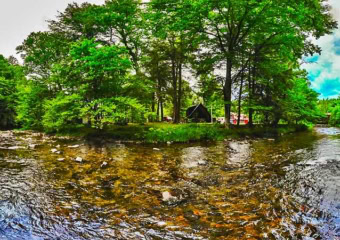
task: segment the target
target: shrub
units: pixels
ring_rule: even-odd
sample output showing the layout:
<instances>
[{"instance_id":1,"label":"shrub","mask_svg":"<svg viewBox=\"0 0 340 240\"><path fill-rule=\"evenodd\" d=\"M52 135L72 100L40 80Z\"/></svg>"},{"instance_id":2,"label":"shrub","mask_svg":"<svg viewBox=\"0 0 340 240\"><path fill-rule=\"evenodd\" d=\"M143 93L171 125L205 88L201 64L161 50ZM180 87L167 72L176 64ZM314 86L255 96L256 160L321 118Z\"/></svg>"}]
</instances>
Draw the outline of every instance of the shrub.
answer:
<instances>
[{"instance_id":1,"label":"shrub","mask_svg":"<svg viewBox=\"0 0 340 240\"><path fill-rule=\"evenodd\" d=\"M43 121L42 121L45 131L50 132L59 132L72 130L83 126L81 116L82 102L82 98L77 94L70 95L59 95L55 98L50 100L46 100L44 104L44 108L45 112L43 116Z\"/></svg>"},{"instance_id":2,"label":"shrub","mask_svg":"<svg viewBox=\"0 0 340 240\"><path fill-rule=\"evenodd\" d=\"M48 89L44 86L38 83L31 82L27 82L24 86L24 84L18 85L18 92L17 103L15 107L16 113L17 114L16 118L16 122L24 128L27 129L34 129L39 130L43 128L42 123L42 118L44 113L43 100L48 94Z\"/></svg>"},{"instance_id":3,"label":"shrub","mask_svg":"<svg viewBox=\"0 0 340 240\"><path fill-rule=\"evenodd\" d=\"M165 128L150 128L146 134L146 142L166 142L170 141L177 142L187 142L191 141L210 140L223 140L224 136L223 130L219 126L215 125L193 124L187 124L183 125L177 125L169 126Z\"/></svg>"}]
</instances>

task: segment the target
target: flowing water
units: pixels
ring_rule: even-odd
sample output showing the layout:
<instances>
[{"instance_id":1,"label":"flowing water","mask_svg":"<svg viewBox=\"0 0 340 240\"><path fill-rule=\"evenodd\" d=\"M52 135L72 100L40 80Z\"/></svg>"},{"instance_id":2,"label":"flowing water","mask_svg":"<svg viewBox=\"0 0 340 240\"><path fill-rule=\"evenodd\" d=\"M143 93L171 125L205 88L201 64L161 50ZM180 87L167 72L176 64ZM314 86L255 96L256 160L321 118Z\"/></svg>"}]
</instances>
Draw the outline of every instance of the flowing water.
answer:
<instances>
[{"instance_id":1,"label":"flowing water","mask_svg":"<svg viewBox=\"0 0 340 240\"><path fill-rule=\"evenodd\" d=\"M30 132L0 132L0 240L43 239L243 239L340 239L340 130L335 128L317 128L314 132L295 134L276 139L229 141L214 143L159 145L123 144L96 139L91 141L65 139L56 139L42 134Z\"/></svg>"}]
</instances>

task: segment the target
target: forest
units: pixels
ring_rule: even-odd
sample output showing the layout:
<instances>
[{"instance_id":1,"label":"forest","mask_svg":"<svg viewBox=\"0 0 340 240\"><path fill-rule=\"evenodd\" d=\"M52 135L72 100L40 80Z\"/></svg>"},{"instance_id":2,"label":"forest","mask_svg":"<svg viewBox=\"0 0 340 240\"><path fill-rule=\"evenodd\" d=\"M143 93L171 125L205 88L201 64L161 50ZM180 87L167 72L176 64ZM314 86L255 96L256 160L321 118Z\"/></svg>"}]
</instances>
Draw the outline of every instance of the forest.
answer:
<instances>
[{"instance_id":1,"label":"forest","mask_svg":"<svg viewBox=\"0 0 340 240\"><path fill-rule=\"evenodd\" d=\"M249 128L257 124L276 127L280 124L314 123L331 112L331 124L340 126L340 99L318 101L319 94L311 88L307 72L300 67L310 55L321 54L321 48L312 41L330 33L338 27L336 21L332 18L329 5L323 1L297 0L153 0L149 1L131 0L108 0L102 5L72 3L53 20L48 21L48 31L32 32L16 50L23 60L23 65L13 57L7 58L0 56L0 127L5 128L13 127L51 132L63 132L88 126L95 129L101 129L113 124L160 122L170 115L174 124L188 122L185 109L201 102L213 112L213 117L225 117L226 128L230 128L231 113L238 113L238 124L242 113L249 117Z\"/></svg>"}]
</instances>

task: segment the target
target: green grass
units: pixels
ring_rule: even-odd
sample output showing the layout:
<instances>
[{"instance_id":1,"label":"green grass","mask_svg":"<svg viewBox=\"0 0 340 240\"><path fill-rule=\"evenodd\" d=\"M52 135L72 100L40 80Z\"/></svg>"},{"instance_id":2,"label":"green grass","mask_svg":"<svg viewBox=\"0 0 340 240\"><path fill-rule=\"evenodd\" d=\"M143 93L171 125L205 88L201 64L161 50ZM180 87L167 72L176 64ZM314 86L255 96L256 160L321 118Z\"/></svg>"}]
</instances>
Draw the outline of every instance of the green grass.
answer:
<instances>
[{"instance_id":1,"label":"green grass","mask_svg":"<svg viewBox=\"0 0 340 240\"><path fill-rule=\"evenodd\" d=\"M62 135L90 138L104 138L125 141L141 141L151 143L156 143L177 142L182 143L186 142L209 141L220 141L231 138L242 138L249 137L253 138L274 137L291 133L308 130L308 127L304 125L294 125L290 126L286 125L281 125L276 128L271 127L257 126L253 128L249 128L246 126L234 127L231 129L224 128L224 126L216 124L181 124L159 123L150 123L146 124L131 124L124 126L111 125L102 130L90 128L83 128L61 134Z\"/></svg>"}]
</instances>

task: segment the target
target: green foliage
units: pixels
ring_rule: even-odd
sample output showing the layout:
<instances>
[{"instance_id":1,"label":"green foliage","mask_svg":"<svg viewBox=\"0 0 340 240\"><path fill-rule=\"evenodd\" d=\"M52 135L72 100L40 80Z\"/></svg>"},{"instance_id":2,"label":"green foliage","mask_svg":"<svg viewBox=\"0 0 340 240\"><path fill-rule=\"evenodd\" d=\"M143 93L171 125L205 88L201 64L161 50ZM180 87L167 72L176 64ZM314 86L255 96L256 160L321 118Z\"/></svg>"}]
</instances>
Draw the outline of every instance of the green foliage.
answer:
<instances>
[{"instance_id":1,"label":"green foliage","mask_svg":"<svg viewBox=\"0 0 340 240\"><path fill-rule=\"evenodd\" d=\"M69 46L69 40L64 36L59 33L55 32L32 32L27 38L21 45L17 47L17 51L23 55L24 61L24 65L26 73L34 78L39 79L42 81L46 80L50 75L52 67L66 56L68 52Z\"/></svg>"},{"instance_id":2,"label":"green foliage","mask_svg":"<svg viewBox=\"0 0 340 240\"><path fill-rule=\"evenodd\" d=\"M330 124L334 125L335 126L340 126L340 99L338 99L332 108L330 114L331 112Z\"/></svg>"},{"instance_id":3,"label":"green foliage","mask_svg":"<svg viewBox=\"0 0 340 240\"><path fill-rule=\"evenodd\" d=\"M283 120L287 122L311 122L320 115L316 108L317 94L311 90L305 75L299 69L299 61L304 54L319 52L320 48L309 41L310 36L319 37L330 33L336 26L325 1L314 1L311 5L308 1L268 0L220 0L181 1L153 0L144 5L140 0L109 0L101 5L72 3L54 20L49 22L49 31L32 33L17 49L24 58L24 69L29 80L23 80L21 68L0 57L0 121L12 121L16 117L17 123L26 128L41 129L50 132L61 132L84 126L81 121L85 119L91 128L106 129L115 124L142 123L159 119L165 115L172 115L175 123L179 123L183 118L186 108L200 100L209 108L213 106L214 116L230 116L230 111L248 112L250 117L268 125L276 125ZM148 131L148 140L154 139L181 141L207 139L221 139L227 132L217 126L191 125ZM200 80L198 86L193 87L189 80L194 76ZM238 92L237 103L231 96ZM227 65L226 72L220 72Z\"/></svg>"},{"instance_id":4,"label":"green foliage","mask_svg":"<svg viewBox=\"0 0 340 240\"><path fill-rule=\"evenodd\" d=\"M220 126L216 125L191 124L190 124L181 125L172 127L160 128L150 128L148 133L146 135L146 140L149 142L184 142L204 140L223 140L224 134L223 136L223 131Z\"/></svg>"},{"instance_id":5,"label":"green foliage","mask_svg":"<svg viewBox=\"0 0 340 240\"><path fill-rule=\"evenodd\" d=\"M306 129L304 125L279 126L278 128L274 128L259 126L255 128L251 129L247 128L243 128L227 129L219 125L203 124L168 125L156 125L152 126L146 131L144 139L148 142L158 142L162 143L169 142L184 142L207 141L220 141L226 139L233 138L256 137L274 137L290 133L301 131L305 131Z\"/></svg>"},{"instance_id":6,"label":"green foliage","mask_svg":"<svg viewBox=\"0 0 340 240\"><path fill-rule=\"evenodd\" d=\"M9 80L5 78L0 76L0 128L6 127L10 127L14 122L14 118L15 114L14 110L15 102L15 81L16 80L12 79Z\"/></svg>"},{"instance_id":7,"label":"green foliage","mask_svg":"<svg viewBox=\"0 0 340 240\"><path fill-rule=\"evenodd\" d=\"M25 129L35 129L39 130L43 129L42 122L42 118L44 113L44 109L43 104L44 100L48 95L48 90L46 86L42 84L38 83L34 81L27 81L25 80L18 84L17 91L17 98L16 105L15 109L17 114L16 121L20 125Z\"/></svg>"},{"instance_id":8,"label":"green foliage","mask_svg":"<svg viewBox=\"0 0 340 240\"><path fill-rule=\"evenodd\" d=\"M317 93L309 87L309 81L305 78L296 78L293 82L293 87L287 91L287 97L284 99L282 104L284 119L290 122L293 121L299 122L297 121L305 120L311 122L313 122L321 116L321 113L318 111L317 106L318 98L319 94Z\"/></svg>"},{"instance_id":9,"label":"green foliage","mask_svg":"<svg viewBox=\"0 0 340 240\"><path fill-rule=\"evenodd\" d=\"M24 78L21 67L17 65L10 63L8 59L6 59L0 54L0 128L14 127L15 123L15 118L16 116L15 109L17 93L16 88L17 83Z\"/></svg>"},{"instance_id":10,"label":"green foliage","mask_svg":"<svg viewBox=\"0 0 340 240\"><path fill-rule=\"evenodd\" d=\"M136 99L124 97L116 97L114 98L104 98L95 100L88 103L85 106L81 111L83 116L85 116L90 122L93 127L102 129L106 125L114 123L117 124L127 124L130 120L134 122L145 122L144 115L145 109Z\"/></svg>"},{"instance_id":11,"label":"green foliage","mask_svg":"<svg viewBox=\"0 0 340 240\"><path fill-rule=\"evenodd\" d=\"M42 118L42 122L45 132L56 132L67 131L78 128L83 126L82 123L82 117L81 113L82 107L82 97L76 94L74 94L67 96L62 94L50 100L46 100L43 106L44 108L44 114Z\"/></svg>"}]
</instances>

